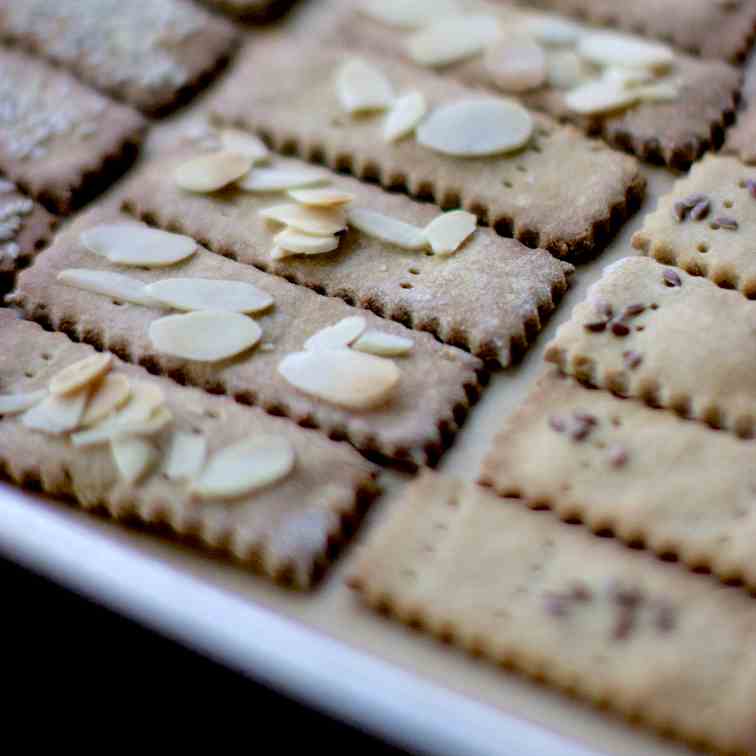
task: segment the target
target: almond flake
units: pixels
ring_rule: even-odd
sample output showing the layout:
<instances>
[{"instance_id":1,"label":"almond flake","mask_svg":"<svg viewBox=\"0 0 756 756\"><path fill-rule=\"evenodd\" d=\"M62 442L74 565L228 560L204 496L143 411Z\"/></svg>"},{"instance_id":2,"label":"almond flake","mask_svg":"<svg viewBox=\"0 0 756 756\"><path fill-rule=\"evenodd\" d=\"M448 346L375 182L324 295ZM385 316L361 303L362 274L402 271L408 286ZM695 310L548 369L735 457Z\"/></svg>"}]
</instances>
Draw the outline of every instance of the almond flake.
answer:
<instances>
[{"instance_id":1,"label":"almond flake","mask_svg":"<svg viewBox=\"0 0 756 756\"><path fill-rule=\"evenodd\" d=\"M631 88L652 82L655 79L653 73L647 69L640 68L612 66L605 69L602 78L606 81L615 83L624 88Z\"/></svg>"},{"instance_id":2,"label":"almond flake","mask_svg":"<svg viewBox=\"0 0 756 756\"><path fill-rule=\"evenodd\" d=\"M352 202L355 198L353 194L337 189L323 188L321 189L305 189L291 190L287 193L291 198L306 206L321 207L332 207L341 206Z\"/></svg>"},{"instance_id":3,"label":"almond flake","mask_svg":"<svg viewBox=\"0 0 756 756\"><path fill-rule=\"evenodd\" d=\"M411 0L365 0L359 8L362 12L377 21L393 26L404 28L416 28L424 26L444 15L457 15L463 11L458 0Z\"/></svg>"},{"instance_id":4,"label":"almond flake","mask_svg":"<svg viewBox=\"0 0 756 756\"><path fill-rule=\"evenodd\" d=\"M174 417L172 411L165 406L162 406L155 411L148 420L140 422L122 422L115 427L112 436L115 439L133 436L152 436L160 432L173 422Z\"/></svg>"},{"instance_id":5,"label":"almond flake","mask_svg":"<svg viewBox=\"0 0 756 756\"><path fill-rule=\"evenodd\" d=\"M359 316L350 316L333 325L322 329L311 336L305 341L304 348L307 350L328 349L347 348L361 336L366 328L366 320Z\"/></svg>"},{"instance_id":6,"label":"almond flake","mask_svg":"<svg viewBox=\"0 0 756 756\"><path fill-rule=\"evenodd\" d=\"M477 226L477 216L462 210L457 210L441 214L428 224L424 230L424 234L432 249L435 254L445 255L454 253L475 230Z\"/></svg>"},{"instance_id":7,"label":"almond flake","mask_svg":"<svg viewBox=\"0 0 756 756\"><path fill-rule=\"evenodd\" d=\"M679 86L673 82L662 81L662 82L635 87L634 92L640 100L646 102L663 102L676 100L680 94Z\"/></svg>"},{"instance_id":8,"label":"almond flake","mask_svg":"<svg viewBox=\"0 0 756 756\"><path fill-rule=\"evenodd\" d=\"M205 362L215 362L233 357L253 347L260 339L262 332L258 324L250 318L238 313L217 310L167 316L153 321L148 328L149 337L154 348L160 353L180 358Z\"/></svg>"},{"instance_id":9,"label":"almond flake","mask_svg":"<svg viewBox=\"0 0 756 756\"><path fill-rule=\"evenodd\" d=\"M384 402L390 395L400 380L400 371L392 361L379 357L346 349L327 350L307 351L289 354L279 363L278 371L290 384L307 394L348 409L368 409Z\"/></svg>"},{"instance_id":10,"label":"almond flake","mask_svg":"<svg viewBox=\"0 0 756 756\"><path fill-rule=\"evenodd\" d=\"M637 37L609 31L599 31L584 34L578 42L578 53L590 61L599 65L608 66L642 67L656 69L662 69L670 66L674 61L675 56L671 48L661 43L647 41Z\"/></svg>"},{"instance_id":11,"label":"almond flake","mask_svg":"<svg viewBox=\"0 0 756 756\"><path fill-rule=\"evenodd\" d=\"M270 168L266 169L255 169L236 184L245 191L256 193L272 193L313 186L327 182L328 178L323 172L316 169L291 169Z\"/></svg>"},{"instance_id":12,"label":"almond flake","mask_svg":"<svg viewBox=\"0 0 756 756\"><path fill-rule=\"evenodd\" d=\"M500 31L497 17L489 14L479 14L443 16L429 25L411 35L407 42L408 56L416 63L427 66L444 66L470 58L483 52L485 48L496 40Z\"/></svg>"},{"instance_id":13,"label":"almond flake","mask_svg":"<svg viewBox=\"0 0 756 756\"><path fill-rule=\"evenodd\" d=\"M585 31L580 25L558 16L550 15L534 15L528 17L524 24L524 28L538 43L549 46L565 46L574 45Z\"/></svg>"},{"instance_id":14,"label":"almond flake","mask_svg":"<svg viewBox=\"0 0 756 756\"><path fill-rule=\"evenodd\" d=\"M322 236L330 236L344 230L346 226L344 211L340 208L312 208L292 203L277 205L261 210L260 214L265 218L293 228L304 233Z\"/></svg>"},{"instance_id":15,"label":"almond flake","mask_svg":"<svg viewBox=\"0 0 756 756\"><path fill-rule=\"evenodd\" d=\"M86 248L116 264L144 267L162 267L172 265L193 255L197 249L197 242L186 236L151 228L138 224L121 223L99 225L88 229L80 234L80 241Z\"/></svg>"},{"instance_id":16,"label":"almond flake","mask_svg":"<svg viewBox=\"0 0 756 756\"><path fill-rule=\"evenodd\" d=\"M182 189L197 193L207 193L217 191L241 178L250 171L253 163L252 158L236 152L220 151L206 154L183 163L176 168L174 175L175 182Z\"/></svg>"},{"instance_id":17,"label":"almond flake","mask_svg":"<svg viewBox=\"0 0 756 756\"><path fill-rule=\"evenodd\" d=\"M427 112L427 102L425 96L419 92L410 92L396 99L386 117L383 133L386 142L395 142L411 134L422 120Z\"/></svg>"},{"instance_id":18,"label":"almond flake","mask_svg":"<svg viewBox=\"0 0 756 756\"><path fill-rule=\"evenodd\" d=\"M243 313L256 313L266 309L272 305L273 299L268 293L249 283L219 279L177 278L170 278L157 281L145 287L146 293L156 301L165 306L184 311L213 310L222 310Z\"/></svg>"},{"instance_id":19,"label":"almond flake","mask_svg":"<svg viewBox=\"0 0 756 756\"><path fill-rule=\"evenodd\" d=\"M300 232L287 227L275 236L276 249L279 250L278 256L271 256L275 259L282 259L293 254L316 255L331 252L337 248L340 240L337 236L316 236Z\"/></svg>"},{"instance_id":20,"label":"almond flake","mask_svg":"<svg viewBox=\"0 0 756 756\"><path fill-rule=\"evenodd\" d=\"M253 133L231 128L220 129L219 135L220 141L224 151L230 152L242 155L252 160L253 164L265 162L270 158L270 151L263 141Z\"/></svg>"},{"instance_id":21,"label":"almond flake","mask_svg":"<svg viewBox=\"0 0 756 756\"><path fill-rule=\"evenodd\" d=\"M138 437L115 439L111 444L112 456L120 478L129 485L137 483L155 463L159 454L150 442Z\"/></svg>"},{"instance_id":22,"label":"almond flake","mask_svg":"<svg viewBox=\"0 0 756 756\"><path fill-rule=\"evenodd\" d=\"M88 398L88 391L81 391L75 394L60 396L50 395L24 413L21 417L22 424L28 428L52 434L60 434L70 432L79 426Z\"/></svg>"},{"instance_id":23,"label":"almond flake","mask_svg":"<svg viewBox=\"0 0 756 756\"><path fill-rule=\"evenodd\" d=\"M336 82L337 94L340 104L344 111L350 114L367 111L382 110L388 107L394 99L393 89L390 82L380 70L370 63L360 58L351 58L342 65L337 73Z\"/></svg>"},{"instance_id":24,"label":"almond flake","mask_svg":"<svg viewBox=\"0 0 756 756\"><path fill-rule=\"evenodd\" d=\"M190 490L198 496L209 499L220 499L233 498L248 494L266 487L283 479L291 472L295 463L295 451L289 441L283 437L270 435L262 435L237 442L213 454L201 474L192 484Z\"/></svg>"},{"instance_id":25,"label":"almond flake","mask_svg":"<svg viewBox=\"0 0 756 756\"><path fill-rule=\"evenodd\" d=\"M111 442L116 439L132 436L151 436L157 434L173 421L173 413L166 407L160 407L147 419L127 419L127 413L120 413L116 416L107 418L92 428L72 434L71 441L75 447L80 448Z\"/></svg>"},{"instance_id":26,"label":"almond flake","mask_svg":"<svg viewBox=\"0 0 756 756\"><path fill-rule=\"evenodd\" d=\"M125 404L131 396L131 388L128 380L125 375L116 373L109 373L102 378L88 402L80 424L85 427L96 424L110 415Z\"/></svg>"},{"instance_id":27,"label":"almond flake","mask_svg":"<svg viewBox=\"0 0 756 756\"><path fill-rule=\"evenodd\" d=\"M348 209L347 218L348 224L364 234L407 250L415 251L425 249L428 245L421 229L415 226L371 210L358 208Z\"/></svg>"},{"instance_id":28,"label":"almond flake","mask_svg":"<svg viewBox=\"0 0 756 756\"><path fill-rule=\"evenodd\" d=\"M533 120L529 112L516 102L499 98L484 98L459 101L438 107L417 129L418 143L443 154L464 157L478 157L510 152L521 148L529 141L533 131Z\"/></svg>"},{"instance_id":29,"label":"almond flake","mask_svg":"<svg viewBox=\"0 0 756 756\"><path fill-rule=\"evenodd\" d=\"M42 401L47 397L48 393L45 389L31 392L22 392L11 394L0 395L0 415L10 415L19 413L28 410Z\"/></svg>"},{"instance_id":30,"label":"almond flake","mask_svg":"<svg viewBox=\"0 0 756 756\"><path fill-rule=\"evenodd\" d=\"M163 465L163 471L170 480L190 479L196 477L201 471L204 466L207 453L207 439L201 434L176 431L173 435Z\"/></svg>"},{"instance_id":31,"label":"almond flake","mask_svg":"<svg viewBox=\"0 0 756 756\"><path fill-rule=\"evenodd\" d=\"M616 82L602 80L585 83L568 92L565 96L565 103L572 111L581 114L600 114L626 108L634 104L638 100L637 90L625 88Z\"/></svg>"},{"instance_id":32,"label":"almond flake","mask_svg":"<svg viewBox=\"0 0 756 756\"><path fill-rule=\"evenodd\" d=\"M128 302L139 305L150 306L156 304L144 292L144 283L138 279L119 273L90 269L65 269L58 274L57 279L68 286L93 293L100 294L120 302Z\"/></svg>"},{"instance_id":33,"label":"almond flake","mask_svg":"<svg viewBox=\"0 0 756 756\"><path fill-rule=\"evenodd\" d=\"M366 331L352 344L352 348L358 351L378 356L387 357L403 356L407 354L413 349L414 343L411 339L371 329Z\"/></svg>"},{"instance_id":34,"label":"almond flake","mask_svg":"<svg viewBox=\"0 0 756 756\"><path fill-rule=\"evenodd\" d=\"M547 54L547 81L549 86L558 89L570 89L589 80L594 78L590 65L574 52L570 50L556 50Z\"/></svg>"},{"instance_id":35,"label":"almond flake","mask_svg":"<svg viewBox=\"0 0 756 756\"><path fill-rule=\"evenodd\" d=\"M521 34L504 37L485 51L484 64L490 82L503 92L520 93L541 87L545 81L547 73L546 56L541 46L530 37Z\"/></svg>"},{"instance_id":36,"label":"almond flake","mask_svg":"<svg viewBox=\"0 0 756 756\"><path fill-rule=\"evenodd\" d=\"M49 389L52 395L67 395L78 391L96 381L111 369L112 355L107 353L93 355L70 365L59 372L52 378L49 384Z\"/></svg>"}]
</instances>

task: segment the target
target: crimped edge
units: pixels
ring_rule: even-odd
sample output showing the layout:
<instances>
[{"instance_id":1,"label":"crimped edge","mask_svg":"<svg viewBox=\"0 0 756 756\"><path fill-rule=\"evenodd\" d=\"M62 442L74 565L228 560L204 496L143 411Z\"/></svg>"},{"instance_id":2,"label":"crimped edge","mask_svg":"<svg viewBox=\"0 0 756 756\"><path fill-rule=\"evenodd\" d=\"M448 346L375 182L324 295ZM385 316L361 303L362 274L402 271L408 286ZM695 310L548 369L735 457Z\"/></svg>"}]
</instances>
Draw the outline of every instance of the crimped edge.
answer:
<instances>
[{"instance_id":1,"label":"crimped edge","mask_svg":"<svg viewBox=\"0 0 756 756\"><path fill-rule=\"evenodd\" d=\"M262 24L271 22L281 17L291 9L294 4L295 0L267 0L245 9L226 0L201 0L209 9L222 12L242 22L254 24Z\"/></svg>"}]
</instances>

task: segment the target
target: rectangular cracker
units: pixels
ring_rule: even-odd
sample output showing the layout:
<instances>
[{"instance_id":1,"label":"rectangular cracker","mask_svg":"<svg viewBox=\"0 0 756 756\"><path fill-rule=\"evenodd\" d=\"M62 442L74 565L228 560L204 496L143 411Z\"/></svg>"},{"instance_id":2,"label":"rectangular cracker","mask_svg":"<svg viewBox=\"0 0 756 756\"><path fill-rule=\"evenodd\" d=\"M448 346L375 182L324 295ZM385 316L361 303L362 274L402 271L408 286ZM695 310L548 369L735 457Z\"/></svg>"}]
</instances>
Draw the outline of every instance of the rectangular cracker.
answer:
<instances>
[{"instance_id":1,"label":"rectangular cracker","mask_svg":"<svg viewBox=\"0 0 756 756\"><path fill-rule=\"evenodd\" d=\"M432 331L441 341L470 349L476 356L507 366L526 349L568 285L572 265L557 260L543 250L530 250L516 241L498 237L491 229L480 228L453 256L428 256L396 247L349 228L333 253L272 260L270 255L279 226L274 227L259 214L261 209L289 200L285 193L253 194L232 187L213 194L190 194L177 187L173 178L176 167L199 151L194 147L148 163L119 192L124 208L138 217L196 238L211 250L331 296L335 296L416 329ZM326 170L328 186L341 189L355 196L353 204L422 227L438 215L439 209ZM273 168L302 168L301 161L279 158L272 163Z\"/></svg>"},{"instance_id":2,"label":"rectangular cracker","mask_svg":"<svg viewBox=\"0 0 756 756\"><path fill-rule=\"evenodd\" d=\"M756 163L756 57L751 56L745 70L744 85L741 92L741 108L734 126L728 130L723 148L723 152L736 155L744 162L750 164Z\"/></svg>"},{"instance_id":3,"label":"rectangular cracker","mask_svg":"<svg viewBox=\"0 0 756 756\"><path fill-rule=\"evenodd\" d=\"M666 41L694 55L741 63L750 49L756 28L756 2L752 0L719 1L713 0L666 0L661 6L657 0L633 0L629 2L614 0L535 0L532 5L579 17L594 23L621 29Z\"/></svg>"},{"instance_id":4,"label":"rectangular cracker","mask_svg":"<svg viewBox=\"0 0 756 756\"><path fill-rule=\"evenodd\" d=\"M547 113L561 121L570 121L592 135L599 135L612 146L629 151L644 160L684 170L707 150L722 145L725 127L733 121L741 75L737 69L721 61L701 61L678 53L671 76L680 88L678 98L668 102L644 102L625 110L602 115L580 116L569 109L565 100L566 90L547 85L516 96L529 108ZM413 65L407 53L407 42L412 33L388 26L351 8L340 16L332 37L333 41L361 51L366 49ZM472 87L485 88L500 93L490 76L481 54L437 70ZM498 16L503 33L514 29L532 14L483 2L466 4L468 11ZM559 53L568 48L554 48Z\"/></svg>"},{"instance_id":5,"label":"rectangular cracker","mask_svg":"<svg viewBox=\"0 0 756 756\"><path fill-rule=\"evenodd\" d=\"M351 581L366 603L464 648L641 721L660 730L727 750L750 750L756 742L752 700L756 690L756 660L751 650L756 637L756 604L744 590L724 587L709 577L698 576L612 541L601 540L544 512L533 512L513 501L502 500L474 485L426 472L405 488L390 516L363 548Z\"/></svg>"},{"instance_id":6,"label":"rectangular cracker","mask_svg":"<svg viewBox=\"0 0 756 756\"><path fill-rule=\"evenodd\" d=\"M756 416L756 305L737 292L719 288L708 281L673 268L667 268L647 257L628 257L609 266L601 279L590 288L587 299L576 306L570 320L559 328L555 337L546 349L545 358L582 381L628 397L639 398L654 406L670 408L686 417L702 420L713 426L733 431L744 438L754 436ZM645 309L637 317L623 317L626 308L641 304ZM606 307L611 307L614 319L607 324ZM641 362L633 368L631 354L639 355ZM629 330L628 335L616 335L616 328Z\"/></svg>"},{"instance_id":7,"label":"rectangular cracker","mask_svg":"<svg viewBox=\"0 0 756 756\"><path fill-rule=\"evenodd\" d=\"M640 543L663 556L672 554L693 568L707 567L724 580L740 579L756 587L756 560L752 551L756 535L756 502L752 493L756 490L756 444L681 419L669 411L648 408L638 402L620 399L606 391L592 390L551 368L539 379L523 403L498 434L482 466L481 482L494 488L499 495L521 497L532 507L548 506L564 519L580 518L594 532L609 530L627 543Z\"/></svg>"},{"instance_id":8,"label":"rectangular cracker","mask_svg":"<svg viewBox=\"0 0 756 756\"><path fill-rule=\"evenodd\" d=\"M273 296L273 308L254 318L263 330L262 345L233 359L215 363L200 363L156 353L146 332L152 321L167 314L166 310L129 304L114 304L109 298L66 286L57 281L57 273L68 268L117 269L104 258L91 253L79 242L79 232L100 222L135 221L108 209L84 214L60 234L49 249L37 257L34 265L19 275L13 300L29 317L86 342L110 350L129 361L214 393L224 393L246 404L256 404L273 413L284 415L303 425L318 428L332 438L347 439L360 450L418 466L435 461L453 436L479 389L480 360L456 348L440 344L429 333L411 332L401 325L327 297L202 249L186 261L166 268L147 270L127 268L127 274L146 282L175 277L196 277L249 282ZM373 410L346 410L298 391L277 372L282 357L302 350L306 339L323 328L352 315L363 315L369 328L410 338L414 344L411 354L394 360L401 373L400 383L387 402Z\"/></svg>"},{"instance_id":9,"label":"rectangular cracker","mask_svg":"<svg viewBox=\"0 0 756 756\"><path fill-rule=\"evenodd\" d=\"M285 479L257 492L229 501L199 500L189 494L184 484L161 475L159 463L135 485L119 479L108 444L76 449L67 435L55 436L25 428L17 416L0 416L0 470L18 485L38 484L48 493L74 498L85 510L104 510L118 520L134 520L190 537L203 546L236 558L275 579L288 581L301 588L309 587L332 555L333 547L345 537L350 521L356 518L373 489L374 467L346 444L330 441L314 431L303 429L284 419L271 417L257 408L243 407L226 398L209 395L199 390L179 386L167 379L150 375L145 369L116 361L112 370L132 380L154 383L165 393L166 405L175 418L170 426L152 439L164 457L174 432L201 432L208 441L208 455L250 435L269 434L287 439L297 452L295 467ZM0 393L35 391L47 387L51 377L63 368L94 353L93 347L71 342L65 335L46 333L38 325L18 319L11 310L0 310L0 338L4 346L0 358Z\"/></svg>"},{"instance_id":10,"label":"rectangular cracker","mask_svg":"<svg viewBox=\"0 0 756 756\"><path fill-rule=\"evenodd\" d=\"M544 115L532 114L536 127L534 139L522 150L506 155L476 159L451 157L432 152L410 138L390 145L382 137L383 116L348 118L338 104L334 74L350 53L331 47L307 45L301 41L264 40L251 45L236 70L209 102L212 112L219 122L247 127L259 133L281 151L293 151L305 159L321 160L333 168L350 170L357 178L375 178L386 187L403 187L413 196L432 197L441 207L464 207L504 236L512 236L530 247L543 247L559 257L572 259L599 251L643 196L645 181L634 158L611 151L569 126L560 126ZM397 92L419 90L427 97L430 107L475 96L473 90L399 62L362 55L387 74Z\"/></svg>"},{"instance_id":11,"label":"rectangular cracker","mask_svg":"<svg viewBox=\"0 0 756 756\"><path fill-rule=\"evenodd\" d=\"M0 169L24 191L57 213L70 212L114 180L134 159L146 125L144 119L131 108L115 103L79 82L70 73L55 69L42 61L15 50L0 48Z\"/></svg>"},{"instance_id":12,"label":"rectangular cracker","mask_svg":"<svg viewBox=\"0 0 756 756\"><path fill-rule=\"evenodd\" d=\"M700 162L694 165L688 175L678 180L671 192L660 199L655 211L645 217L642 228L633 236L633 246L664 264L676 265L694 275L705 276L718 285L737 289L750 298L756 298L756 258L753 247L753 240L756 233L756 168L747 168L735 157L709 155ZM674 206L691 198L700 199L705 197L711 207L704 219L694 221L688 213L683 221L679 220ZM722 227L715 221L723 216L736 221L738 227L734 230ZM748 187L748 181L753 182L753 195Z\"/></svg>"},{"instance_id":13,"label":"rectangular cracker","mask_svg":"<svg viewBox=\"0 0 756 756\"><path fill-rule=\"evenodd\" d=\"M93 86L150 113L164 112L185 100L232 54L239 36L232 24L184 0L150 0L146 2L123 2L119 0L91 0L84 4L77 0L0 0L0 37L41 55L55 64L65 67Z\"/></svg>"}]
</instances>

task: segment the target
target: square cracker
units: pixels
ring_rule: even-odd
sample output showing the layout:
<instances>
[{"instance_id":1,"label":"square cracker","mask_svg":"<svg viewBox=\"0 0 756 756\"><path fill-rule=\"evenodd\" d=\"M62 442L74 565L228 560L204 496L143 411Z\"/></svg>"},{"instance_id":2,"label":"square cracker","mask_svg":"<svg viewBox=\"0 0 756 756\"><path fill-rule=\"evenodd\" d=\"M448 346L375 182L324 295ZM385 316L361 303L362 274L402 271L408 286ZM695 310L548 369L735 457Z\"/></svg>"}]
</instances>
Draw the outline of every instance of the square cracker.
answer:
<instances>
[{"instance_id":1,"label":"square cracker","mask_svg":"<svg viewBox=\"0 0 756 756\"><path fill-rule=\"evenodd\" d=\"M742 589L724 587L709 577L699 576L560 522L548 512L533 512L513 501L503 500L474 485L426 472L405 488L390 515L362 549L350 582L370 605L495 662L508 665L597 704L617 710L667 733L673 732L691 741L709 743L723 750L752 751L756 741L753 701L756 690L756 603Z\"/></svg>"},{"instance_id":2,"label":"square cracker","mask_svg":"<svg viewBox=\"0 0 756 756\"><path fill-rule=\"evenodd\" d=\"M65 67L93 86L150 113L157 113L170 109L184 100L228 58L236 46L238 35L232 24L185 0L150 0L143 2L115 0L34 0L0 0L0 37L41 55L55 64Z\"/></svg>"},{"instance_id":3,"label":"square cracker","mask_svg":"<svg viewBox=\"0 0 756 756\"><path fill-rule=\"evenodd\" d=\"M68 213L106 186L133 161L146 124L141 115L128 107L115 103L76 80L72 75L16 50L0 49L0 100L3 105L0 115L0 169L22 189L55 212Z\"/></svg>"},{"instance_id":4,"label":"square cracker","mask_svg":"<svg viewBox=\"0 0 756 756\"><path fill-rule=\"evenodd\" d=\"M756 256L752 242L756 235L756 168L748 168L735 158L711 155L694 165L688 175L678 180L670 193L660 199L655 211L645 217L642 228L633 237L633 246L662 263L676 265L693 275L704 275L720 286L737 289L750 298L756 298ZM701 194L709 200L711 208L704 219L697 221L688 216L680 222L675 210L676 204ZM735 220L738 226L736 230L724 228L715 222L722 216ZM753 194L748 187L748 181L753 182Z\"/></svg>"},{"instance_id":5,"label":"square cracker","mask_svg":"<svg viewBox=\"0 0 756 756\"><path fill-rule=\"evenodd\" d=\"M340 300L322 296L246 265L239 264L201 248L190 258L173 266L158 269L120 268L86 249L79 241L81 231L102 222L136 222L107 208L85 213L58 235L53 245L36 259L35 264L17 277L17 288L10 298L32 318L96 346L110 350L128 360L186 383L229 396L318 429L334 438L347 439L360 450L418 466L435 461L449 443L480 389L479 378L482 362L457 348L440 344L431 334L408 331L404 326L350 306ZM151 322L168 314L164 309L114 302L110 298L63 285L57 281L58 272L71 268L118 270L147 283L166 278L193 277L249 282L271 295L275 303L270 310L255 317L263 332L261 345L234 358L208 364L156 353L147 332ZM409 338L413 343L411 354L394 360L402 376L393 394L383 404L371 410L349 410L299 392L278 373L278 365L284 356L302 350L306 339L323 328L355 314L364 317L369 328Z\"/></svg>"},{"instance_id":6,"label":"square cracker","mask_svg":"<svg viewBox=\"0 0 756 756\"><path fill-rule=\"evenodd\" d=\"M504 424L482 466L481 481L501 495L522 497L533 507L546 505L565 519L578 517L595 532L608 530L630 544L641 542L658 554L676 556L693 568L707 567L724 580L739 579L756 588L756 560L752 544L756 541L756 444L682 419L667 411L648 408L639 402L620 399L607 392L589 389L551 368L540 378L517 411Z\"/></svg>"},{"instance_id":7,"label":"square cracker","mask_svg":"<svg viewBox=\"0 0 756 756\"><path fill-rule=\"evenodd\" d=\"M167 479L158 464L134 485L119 479L108 444L76 449L67 436L50 435L23 427L18 416L0 416L0 469L15 482L22 485L39 484L47 493L72 497L85 509L104 509L113 517L166 527L174 533L194 538L203 546L239 559L275 579L286 580L301 588L308 587L331 556L332 547L345 536L345 529L373 489L374 467L346 444L332 442L311 430L302 429L288 421L191 388L180 387L168 379L152 376L146 370L116 360L112 370L136 381L153 383L165 393L166 405L174 415L172 425L152 439L161 453L165 454L174 431L201 432L207 440L210 454L250 435L269 434L287 438L297 453L295 467L285 479L264 489L230 501L203 501L191 497L183 483ZM47 387L50 378L60 370L94 353L91 346L73 343L63 335L47 333L37 325L17 319L10 310L0 310L0 393L35 391Z\"/></svg>"},{"instance_id":8,"label":"square cracker","mask_svg":"<svg viewBox=\"0 0 756 756\"><path fill-rule=\"evenodd\" d=\"M534 114L535 132L528 146L515 153L477 159L451 157L428 150L411 137L394 144L385 143L382 133L383 116L351 117L344 114L338 102L334 74L349 54L344 50L304 44L301 40L257 40L247 50L238 67L209 102L212 113L222 123L245 126L265 137L280 151L296 151L301 158L322 160L334 169L348 169L359 178L377 178L385 187L403 187L413 196L431 197L442 207L464 207L504 236L512 236L530 247L542 247L562 258L571 259L598 252L641 199L646 185L636 160L588 139L571 126L560 126L546 116ZM476 91L400 62L361 55L385 72L397 92L420 90L428 99L429 107L476 96Z\"/></svg>"},{"instance_id":9,"label":"square cracker","mask_svg":"<svg viewBox=\"0 0 756 756\"><path fill-rule=\"evenodd\" d=\"M608 267L601 279L590 288L586 300L576 306L569 321L562 325L546 349L545 358L582 381L630 397L639 398L654 406L671 408L684 416L697 419L751 438L756 429L756 305L737 292L719 288L706 280L672 268L667 268L646 257L627 257ZM628 307L644 307L642 314L629 318L623 317ZM642 360L634 369L628 362L627 353L637 354ZM629 333L616 335L617 321L623 322ZM606 307L611 307L614 321L607 323Z\"/></svg>"},{"instance_id":10,"label":"square cracker","mask_svg":"<svg viewBox=\"0 0 756 756\"><path fill-rule=\"evenodd\" d=\"M207 248L328 295L336 296L416 329L432 331L441 341L465 347L481 358L508 366L513 358L523 353L566 288L572 265L557 260L543 250L530 250L514 240L499 238L491 229L479 228L453 256L427 256L398 248L349 228L333 253L308 257L296 256L277 261L269 258L279 226L274 227L259 214L260 209L289 200L285 193L254 194L231 187L212 194L191 194L175 186L175 168L198 151L183 149L172 155L149 162L120 190L125 209L146 220L202 240ZM421 227L438 215L438 209L324 169L329 186L354 194L354 204ZM272 164L276 168L302 168L301 161L279 158Z\"/></svg>"}]
</instances>

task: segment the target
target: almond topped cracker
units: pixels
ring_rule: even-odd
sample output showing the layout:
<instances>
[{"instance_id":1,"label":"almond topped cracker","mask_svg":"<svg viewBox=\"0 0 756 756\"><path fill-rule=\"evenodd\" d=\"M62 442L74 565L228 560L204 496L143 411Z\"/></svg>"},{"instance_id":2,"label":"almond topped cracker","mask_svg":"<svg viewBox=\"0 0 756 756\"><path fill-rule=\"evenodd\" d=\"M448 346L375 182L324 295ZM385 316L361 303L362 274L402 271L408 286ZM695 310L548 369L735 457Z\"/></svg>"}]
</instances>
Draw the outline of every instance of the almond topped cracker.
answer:
<instances>
[{"instance_id":1,"label":"almond topped cracker","mask_svg":"<svg viewBox=\"0 0 756 756\"><path fill-rule=\"evenodd\" d=\"M615 710L660 731L727 752L750 752L756 735L751 701L756 693L756 662L751 651L756 635L756 606L746 591L722 586L710 577L690 574L676 566L562 523L548 512L531 512L514 500L502 500L477 486L426 472L405 488L385 520L363 545L349 581L366 604L502 666L512 667L591 702Z\"/></svg>"}]
</instances>

